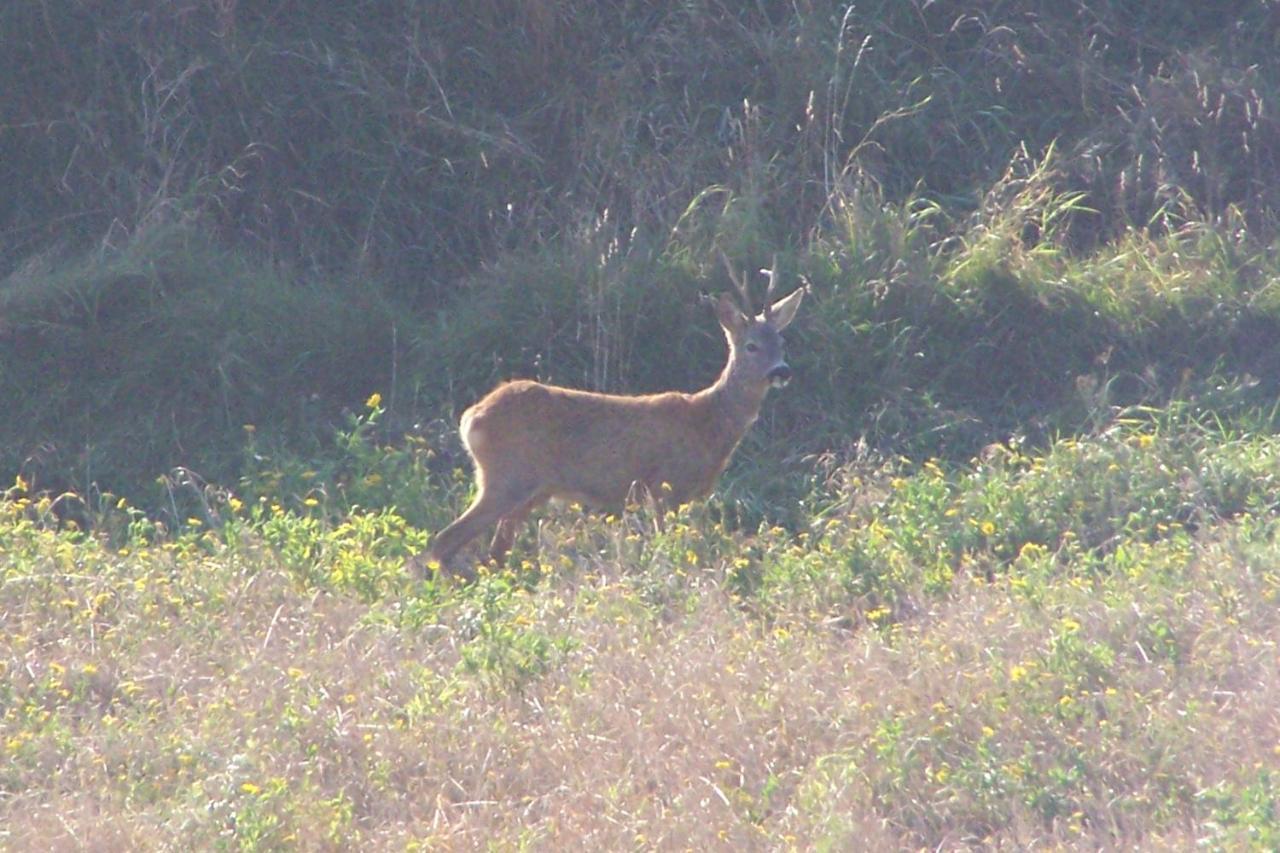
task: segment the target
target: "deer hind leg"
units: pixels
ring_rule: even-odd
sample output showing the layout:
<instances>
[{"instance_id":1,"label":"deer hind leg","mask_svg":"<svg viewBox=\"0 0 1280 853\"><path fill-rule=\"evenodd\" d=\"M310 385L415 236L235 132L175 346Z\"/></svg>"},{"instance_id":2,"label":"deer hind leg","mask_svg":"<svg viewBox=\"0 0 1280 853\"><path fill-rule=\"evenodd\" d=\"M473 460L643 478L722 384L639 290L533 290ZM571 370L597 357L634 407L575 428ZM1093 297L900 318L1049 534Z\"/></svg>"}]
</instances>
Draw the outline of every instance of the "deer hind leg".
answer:
<instances>
[{"instance_id":1,"label":"deer hind leg","mask_svg":"<svg viewBox=\"0 0 1280 853\"><path fill-rule=\"evenodd\" d=\"M664 496L670 492L670 486L664 483L657 487L650 486L646 481L637 480L632 483L627 495L626 508L646 509L651 516L653 529L652 533L659 536L665 532L665 522L664 515L667 502Z\"/></svg>"},{"instance_id":2,"label":"deer hind leg","mask_svg":"<svg viewBox=\"0 0 1280 853\"><path fill-rule=\"evenodd\" d=\"M545 495L536 495L499 519L490 548L490 558L499 565L503 562L522 526L532 511L545 503L549 498Z\"/></svg>"},{"instance_id":3,"label":"deer hind leg","mask_svg":"<svg viewBox=\"0 0 1280 853\"><path fill-rule=\"evenodd\" d=\"M432 563L436 563L442 571L450 569L452 560L461 549L487 527L518 509L530 500L531 489L510 487L501 489L483 487L472 504L464 513L437 534L426 551L413 558L410 563L411 571L419 578L427 577ZM469 579L474 574L468 570L457 573Z\"/></svg>"}]
</instances>

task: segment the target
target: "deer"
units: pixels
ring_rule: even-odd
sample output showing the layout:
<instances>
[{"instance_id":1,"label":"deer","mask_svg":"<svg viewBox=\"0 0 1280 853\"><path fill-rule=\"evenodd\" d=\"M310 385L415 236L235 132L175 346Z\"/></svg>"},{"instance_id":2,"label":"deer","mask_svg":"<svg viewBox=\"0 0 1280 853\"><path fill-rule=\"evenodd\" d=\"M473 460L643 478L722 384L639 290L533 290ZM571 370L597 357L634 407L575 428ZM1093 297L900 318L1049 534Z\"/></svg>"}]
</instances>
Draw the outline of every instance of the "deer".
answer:
<instances>
[{"instance_id":1,"label":"deer","mask_svg":"<svg viewBox=\"0 0 1280 853\"><path fill-rule=\"evenodd\" d=\"M554 498L613 513L639 496L654 504L659 525L663 511L708 496L743 438L758 417L768 390L788 384L793 373L786 361L782 333L792 322L807 290L806 285L773 302L776 262L767 270L768 290L762 312L753 317L746 279L736 277L727 257L721 254L742 305L727 290L716 299L706 296L727 339L728 359L715 382L694 394L677 391L635 396L593 392L520 379L503 382L461 414L459 434L474 466L474 499L468 509L431 539L428 548L411 559L407 568L418 580L427 578L431 569L473 581L474 572L455 570L451 564L459 551L492 524L495 528L488 556L500 566L529 514Z\"/></svg>"}]
</instances>

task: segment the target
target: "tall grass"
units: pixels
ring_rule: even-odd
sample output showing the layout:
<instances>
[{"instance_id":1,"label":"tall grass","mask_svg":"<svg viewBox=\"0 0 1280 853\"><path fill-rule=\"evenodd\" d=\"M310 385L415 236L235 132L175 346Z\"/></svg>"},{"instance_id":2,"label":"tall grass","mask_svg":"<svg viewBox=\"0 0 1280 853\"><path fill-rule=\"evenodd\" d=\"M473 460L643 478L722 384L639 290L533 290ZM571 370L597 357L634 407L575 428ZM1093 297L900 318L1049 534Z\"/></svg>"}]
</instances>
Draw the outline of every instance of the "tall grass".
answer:
<instances>
[{"instance_id":1,"label":"tall grass","mask_svg":"<svg viewBox=\"0 0 1280 853\"><path fill-rule=\"evenodd\" d=\"M422 306L448 301L450 282L508 250L544 244L568 224L609 213L624 232L661 233L673 226L691 198L712 185L733 190L749 236L779 245L809 231L850 176L868 176L899 201L920 190L959 210L995 178L1022 144L1038 151L1057 139L1077 189L1086 190L1102 215L1080 232L1104 238L1190 208L1210 218L1238 208L1259 225L1274 207L1275 132L1266 102L1275 84L1269 59L1274 23L1265 2L1235 2L1208 13L1191 3L1153 10L1127 4L1020 0L977 11L957 3L693 3L653 9L565 0L434 4L399 1L340 6L302 1L265 9L232 3L183 8L137 0L118 7L15 4L0 12L0 28L13 48L0 61L5 118L0 143L3 181L12 189L0 208L0 272L49 246L109 240L160 223L196 217L226 242L309 267L371 276Z\"/></svg>"}]
</instances>

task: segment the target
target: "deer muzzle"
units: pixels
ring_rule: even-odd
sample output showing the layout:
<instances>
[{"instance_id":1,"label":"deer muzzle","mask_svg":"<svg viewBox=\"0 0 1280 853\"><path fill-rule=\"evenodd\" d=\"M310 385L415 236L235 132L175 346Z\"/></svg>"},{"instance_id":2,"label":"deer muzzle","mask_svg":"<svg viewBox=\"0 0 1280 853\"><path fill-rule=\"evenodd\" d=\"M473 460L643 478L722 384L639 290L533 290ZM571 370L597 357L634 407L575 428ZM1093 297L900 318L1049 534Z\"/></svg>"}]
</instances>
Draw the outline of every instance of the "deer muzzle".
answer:
<instances>
[{"instance_id":1,"label":"deer muzzle","mask_svg":"<svg viewBox=\"0 0 1280 853\"><path fill-rule=\"evenodd\" d=\"M785 363L781 363L768 372L767 378L771 386L779 388L785 386L790 380L792 376L792 372L789 366Z\"/></svg>"}]
</instances>

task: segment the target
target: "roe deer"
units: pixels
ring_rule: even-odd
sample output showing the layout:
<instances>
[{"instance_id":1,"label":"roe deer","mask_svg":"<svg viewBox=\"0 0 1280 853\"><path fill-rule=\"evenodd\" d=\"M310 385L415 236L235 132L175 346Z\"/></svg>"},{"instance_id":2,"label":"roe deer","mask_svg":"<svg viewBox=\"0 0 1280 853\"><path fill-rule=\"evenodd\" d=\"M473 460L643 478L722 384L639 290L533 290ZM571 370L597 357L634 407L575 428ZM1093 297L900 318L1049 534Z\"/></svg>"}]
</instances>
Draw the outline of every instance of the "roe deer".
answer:
<instances>
[{"instance_id":1,"label":"roe deer","mask_svg":"<svg viewBox=\"0 0 1280 853\"><path fill-rule=\"evenodd\" d=\"M770 276L764 311L753 319L745 281L733 278L745 304L745 314L725 292L715 302L715 312L728 341L728 362L713 385L696 393L670 392L639 396L621 396L565 388L526 380L506 381L464 412L459 432L475 466L476 495L470 508L433 538L428 549L409 561L410 571L423 578L431 567L446 570L459 550L491 524L497 524L490 550L491 558L500 564L529 513L553 497L601 508L620 509L629 498L644 496L661 506L672 507L709 494L743 436L757 417L768 389L786 384L791 377L780 332L792 322L806 289L801 288L772 303L774 271L763 271Z\"/></svg>"}]
</instances>

